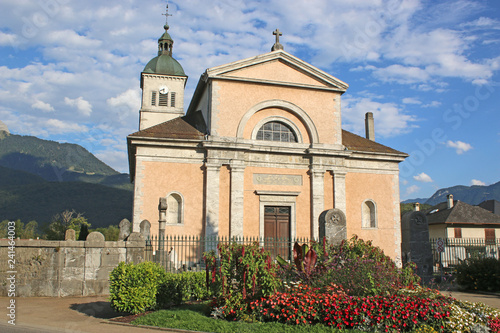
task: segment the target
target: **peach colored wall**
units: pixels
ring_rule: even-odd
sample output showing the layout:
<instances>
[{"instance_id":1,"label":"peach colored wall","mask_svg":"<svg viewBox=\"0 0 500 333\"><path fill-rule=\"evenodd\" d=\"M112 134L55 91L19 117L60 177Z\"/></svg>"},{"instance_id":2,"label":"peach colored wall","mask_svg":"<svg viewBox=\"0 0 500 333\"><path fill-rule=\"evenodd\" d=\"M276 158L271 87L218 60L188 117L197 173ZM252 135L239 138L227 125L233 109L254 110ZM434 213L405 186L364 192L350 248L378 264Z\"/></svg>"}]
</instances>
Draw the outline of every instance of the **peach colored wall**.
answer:
<instances>
[{"instance_id":1,"label":"peach colored wall","mask_svg":"<svg viewBox=\"0 0 500 333\"><path fill-rule=\"evenodd\" d=\"M310 218L311 214L310 201L310 179L307 169L281 169L254 167L248 167L245 169L244 182L244 232L245 236L264 236L259 234L260 221L259 210L260 204L259 197L255 192L256 190L271 191L280 191L301 192L296 198L296 237L311 237L311 222ZM253 183L253 173L279 174L286 175L302 175L302 186L267 185L257 184Z\"/></svg>"},{"instance_id":2,"label":"peach colored wall","mask_svg":"<svg viewBox=\"0 0 500 333\"><path fill-rule=\"evenodd\" d=\"M223 165L220 170L219 210L219 236L229 236L229 231L230 197L230 171L228 166Z\"/></svg>"},{"instance_id":3,"label":"peach colored wall","mask_svg":"<svg viewBox=\"0 0 500 333\"><path fill-rule=\"evenodd\" d=\"M384 250L385 254L394 257L396 248L395 239L395 231L394 227L395 221L394 210L395 212L393 190L394 186L393 181L394 175L359 173L347 173L346 178L346 203L347 235L349 239L354 234L365 240L372 240L374 245L378 246ZM371 229L361 229L361 218L362 204L366 199L371 199L376 203L377 221L377 228ZM399 215L396 220L400 221Z\"/></svg>"},{"instance_id":4,"label":"peach colored wall","mask_svg":"<svg viewBox=\"0 0 500 333\"><path fill-rule=\"evenodd\" d=\"M250 118L245 127L244 131L243 138L247 139L251 139L252 132L259 121L268 117L275 116L280 116L286 118L294 123L297 127L299 129L303 144L304 143L310 143L312 139L310 139L306 128L300 119L292 113L285 110L280 109L276 108L267 108L269 109L264 109L256 113Z\"/></svg>"},{"instance_id":5,"label":"peach colored wall","mask_svg":"<svg viewBox=\"0 0 500 333\"><path fill-rule=\"evenodd\" d=\"M332 173L330 172L326 172L324 176L324 210L326 210L331 209L335 207L334 200L334 178Z\"/></svg>"},{"instance_id":6,"label":"peach colored wall","mask_svg":"<svg viewBox=\"0 0 500 333\"><path fill-rule=\"evenodd\" d=\"M203 228L203 194L204 174L199 165L195 164L156 162L148 161L150 162L143 162L144 168L144 186L142 190L143 196L141 209L142 213L140 220L147 219L151 224L151 235L157 235L159 226L158 203L160 197L164 197L172 191L180 192L184 199L184 223L180 225L167 225L166 230L166 235L202 235L204 231Z\"/></svg>"},{"instance_id":7,"label":"peach colored wall","mask_svg":"<svg viewBox=\"0 0 500 333\"><path fill-rule=\"evenodd\" d=\"M238 70L233 71L223 76L253 78L253 79L274 81L291 82L319 86L325 86L325 84L297 70L278 60L274 60L274 61L262 63Z\"/></svg>"},{"instance_id":8,"label":"peach colored wall","mask_svg":"<svg viewBox=\"0 0 500 333\"><path fill-rule=\"evenodd\" d=\"M339 144L342 142L336 142L335 132L340 131L340 117L333 114L341 110L335 110L336 105L333 98L340 98L340 94L335 92L278 86L218 80L214 85L216 88L213 96L217 99L214 104L217 105L217 110L212 109L213 114L212 119L218 118L217 122L213 122L211 132L220 136L235 137L237 132L238 125L243 116L250 108L263 101L278 99L287 101L296 105L306 112L312 120L318 131L319 139L320 143Z\"/></svg>"}]
</instances>

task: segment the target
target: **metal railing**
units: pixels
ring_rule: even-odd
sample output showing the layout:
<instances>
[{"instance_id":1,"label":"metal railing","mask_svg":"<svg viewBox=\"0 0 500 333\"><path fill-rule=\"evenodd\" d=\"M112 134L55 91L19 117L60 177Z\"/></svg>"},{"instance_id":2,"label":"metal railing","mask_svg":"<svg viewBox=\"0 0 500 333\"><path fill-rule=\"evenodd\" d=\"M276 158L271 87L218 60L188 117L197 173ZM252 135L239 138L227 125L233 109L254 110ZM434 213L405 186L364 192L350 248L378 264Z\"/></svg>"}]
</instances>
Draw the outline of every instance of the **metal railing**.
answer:
<instances>
[{"instance_id":1,"label":"metal railing","mask_svg":"<svg viewBox=\"0 0 500 333\"><path fill-rule=\"evenodd\" d=\"M446 239L443 239L444 243L444 252L438 252L436 242L437 244L437 239L430 239L433 256L434 265L435 267L441 265L445 268L449 268L457 265L463 260L471 258L478 258L489 257L499 259L500 245L500 239L470 238L450 238Z\"/></svg>"},{"instance_id":2,"label":"metal railing","mask_svg":"<svg viewBox=\"0 0 500 333\"><path fill-rule=\"evenodd\" d=\"M291 257L293 246L296 241L301 244L305 243L309 243L309 239L305 238L290 239L284 238L241 237L216 237L182 236L184 235L174 236L170 235L165 237L154 236L146 240L145 255L145 260L155 262L161 264L168 272L197 271L205 270L205 264L203 260L203 253L213 250L217 253L217 246L221 243L225 244L234 243L248 245L256 243L261 247L270 252L273 259L278 255L287 260Z\"/></svg>"}]
</instances>

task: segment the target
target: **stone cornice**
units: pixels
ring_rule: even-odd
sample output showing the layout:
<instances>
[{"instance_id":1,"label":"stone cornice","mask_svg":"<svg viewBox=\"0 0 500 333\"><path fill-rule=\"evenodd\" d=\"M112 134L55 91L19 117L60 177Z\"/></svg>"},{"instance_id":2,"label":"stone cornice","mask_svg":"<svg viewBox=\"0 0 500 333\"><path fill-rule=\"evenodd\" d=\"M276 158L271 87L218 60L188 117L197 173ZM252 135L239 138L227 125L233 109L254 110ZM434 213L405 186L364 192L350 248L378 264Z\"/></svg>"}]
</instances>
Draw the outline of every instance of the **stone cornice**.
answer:
<instances>
[{"instance_id":1,"label":"stone cornice","mask_svg":"<svg viewBox=\"0 0 500 333\"><path fill-rule=\"evenodd\" d=\"M282 50L272 52L263 54L253 57L237 61L227 64L207 69L205 73L210 78L218 77L229 72L241 69L266 62L277 60L282 61L293 67L314 77L328 85L333 86L342 91L344 91L348 88L348 84L317 68L290 54Z\"/></svg>"}]
</instances>

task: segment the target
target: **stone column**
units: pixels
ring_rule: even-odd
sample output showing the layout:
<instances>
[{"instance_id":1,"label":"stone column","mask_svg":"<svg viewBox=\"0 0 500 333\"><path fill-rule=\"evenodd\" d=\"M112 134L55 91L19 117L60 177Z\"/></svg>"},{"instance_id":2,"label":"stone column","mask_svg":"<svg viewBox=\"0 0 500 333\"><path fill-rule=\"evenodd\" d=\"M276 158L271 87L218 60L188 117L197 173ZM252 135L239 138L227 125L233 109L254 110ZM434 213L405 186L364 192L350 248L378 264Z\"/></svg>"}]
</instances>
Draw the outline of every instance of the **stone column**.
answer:
<instances>
[{"instance_id":1,"label":"stone column","mask_svg":"<svg viewBox=\"0 0 500 333\"><path fill-rule=\"evenodd\" d=\"M346 214L347 214L346 209L346 187L345 182L346 172L344 171L334 171L334 199L335 207L333 207L339 209L342 211Z\"/></svg>"},{"instance_id":2,"label":"stone column","mask_svg":"<svg viewBox=\"0 0 500 333\"><path fill-rule=\"evenodd\" d=\"M234 236L241 237L243 236L244 200L244 171L245 167L242 161L237 161L230 164L231 174L231 201L230 208L230 236L233 237Z\"/></svg>"},{"instance_id":3,"label":"stone column","mask_svg":"<svg viewBox=\"0 0 500 333\"><path fill-rule=\"evenodd\" d=\"M205 237L217 237L219 230L219 202L220 180L220 165L210 164L206 164L206 191L204 196L205 204L205 219L206 217L205 226Z\"/></svg>"},{"instance_id":4,"label":"stone column","mask_svg":"<svg viewBox=\"0 0 500 333\"><path fill-rule=\"evenodd\" d=\"M311 179L311 196L312 214L312 218L311 229L312 227L311 237L318 240L319 234L319 220L320 216L324 209L324 172L323 168L319 168L312 165L310 169Z\"/></svg>"},{"instance_id":5,"label":"stone column","mask_svg":"<svg viewBox=\"0 0 500 333\"><path fill-rule=\"evenodd\" d=\"M161 238L165 237L166 219L167 204L167 200L164 196L159 199L158 211L159 209L159 237Z\"/></svg>"}]
</instances>

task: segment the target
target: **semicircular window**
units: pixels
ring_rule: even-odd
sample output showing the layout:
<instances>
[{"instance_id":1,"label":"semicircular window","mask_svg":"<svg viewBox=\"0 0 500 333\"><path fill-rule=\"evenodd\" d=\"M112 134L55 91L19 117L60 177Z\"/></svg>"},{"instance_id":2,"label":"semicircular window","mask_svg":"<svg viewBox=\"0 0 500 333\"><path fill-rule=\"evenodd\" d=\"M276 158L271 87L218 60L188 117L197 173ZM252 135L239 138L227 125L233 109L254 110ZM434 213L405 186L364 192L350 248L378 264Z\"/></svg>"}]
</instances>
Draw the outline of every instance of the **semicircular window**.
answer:
<instances>
[{"instance_id":1,"label":"semicircular window","mask_svg":"<svg viewBox=\"0 0 500 333\"><path fill-rule=\"evenodd\" d=\"M263 125L258 131L256 137L257 140L273 141L284 142L297 142L297 136L289 126L281 122L276 121L272 121Z\"/></svg>"}]
</instances>

